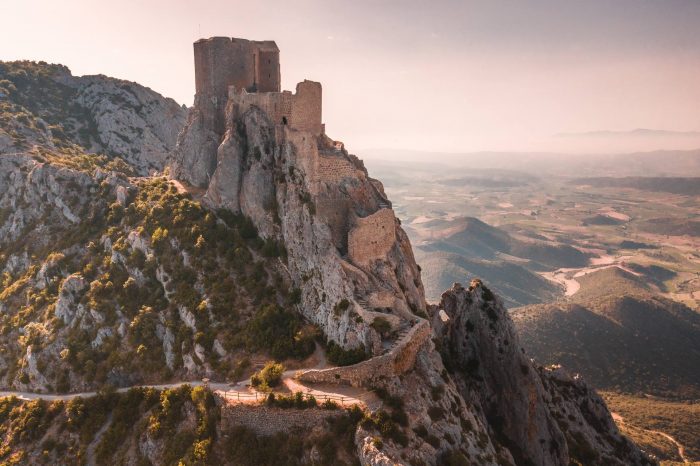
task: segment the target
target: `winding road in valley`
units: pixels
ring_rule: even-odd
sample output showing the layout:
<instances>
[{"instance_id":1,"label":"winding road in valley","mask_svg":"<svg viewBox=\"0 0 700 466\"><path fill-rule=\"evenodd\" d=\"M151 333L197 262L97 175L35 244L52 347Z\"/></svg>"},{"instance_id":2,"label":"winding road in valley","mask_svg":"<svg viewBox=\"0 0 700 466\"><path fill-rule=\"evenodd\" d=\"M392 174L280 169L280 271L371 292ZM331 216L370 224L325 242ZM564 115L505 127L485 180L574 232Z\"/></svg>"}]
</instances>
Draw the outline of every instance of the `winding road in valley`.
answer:
<instances>
[{"instance_id":1,"label":"winding road in valley","mask_svg":"<svg viewBox=\"0 0 700 466\"><path fill-rule=\"evenodd\" d=\"M652 434L659 435L665 438L671 442L675 445L677 449L678 455L683 463L692 463L685 455L685 450L682 444L670 435L664 432L650 429L646 429L641 427L637 425L632 426L636 428ZM612 417L616 423L625 423L624 419L619 413L611 412Z\"/></svg>"}]
</instances>

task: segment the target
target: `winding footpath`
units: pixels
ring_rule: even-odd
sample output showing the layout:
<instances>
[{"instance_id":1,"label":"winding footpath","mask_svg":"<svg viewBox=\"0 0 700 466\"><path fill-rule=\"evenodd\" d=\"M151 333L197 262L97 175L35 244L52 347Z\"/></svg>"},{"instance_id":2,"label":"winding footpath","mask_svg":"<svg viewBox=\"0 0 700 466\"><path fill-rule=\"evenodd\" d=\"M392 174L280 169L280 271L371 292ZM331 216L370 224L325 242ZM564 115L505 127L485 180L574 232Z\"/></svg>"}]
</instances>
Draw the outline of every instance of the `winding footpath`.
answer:
<instances>
[{"instance_id":1,"label":"winding footpath","mask_svg":"<svg viewBox=\"0 0 700 466\"><path fill-rule=\"evenodd\" d=\"M330 399L344 406L358 405L364 407L374 407L378 402L378 398L373 392L360 388L326 384L314 384L302 382L297 379L299 373L309 369L307 368L288 370L283 373L281 382L282 390L274 391L275 395L290 395L300 392L307 396L314 396L320 403ZM157 390L174 389L187 385L193 387L206 386L229 404L254 404L263 400L267 397L266 393L254 391L250 385L250 379L246 379L233 383L226 383L197 380L176 382L164 384L143 384L115 389L117 393L124 393L133 388L152 388ZM19 399L28 401L40 399L48 401L69 401L76 398L87 398L96 396L99 392L93 391L61 394L53 393L40 393L21 391L0 391L0 398L13 396ZM309 359L313 360L312 369L325 369L328 364L323 350L318 345L316 351Z\"/></svg>"},{"instance_id":2,"label":"winding footpath","mask_svg":"<svg viewBox=\"0 0 700 466\"><path fill-rule=\"evenodd\" d=\"M678 454L680 458L682 463L692 463L685 455L685 450L683 445L670 435L664 432L650 429L646 429L637 425L630 425L643 431L653 434L661 436L665 438L671 442L676 446ZM617 413L611 412L613 419L617 422L624 424L626 423L624 419L621 415Z\"/></svg>"}]
</instances>

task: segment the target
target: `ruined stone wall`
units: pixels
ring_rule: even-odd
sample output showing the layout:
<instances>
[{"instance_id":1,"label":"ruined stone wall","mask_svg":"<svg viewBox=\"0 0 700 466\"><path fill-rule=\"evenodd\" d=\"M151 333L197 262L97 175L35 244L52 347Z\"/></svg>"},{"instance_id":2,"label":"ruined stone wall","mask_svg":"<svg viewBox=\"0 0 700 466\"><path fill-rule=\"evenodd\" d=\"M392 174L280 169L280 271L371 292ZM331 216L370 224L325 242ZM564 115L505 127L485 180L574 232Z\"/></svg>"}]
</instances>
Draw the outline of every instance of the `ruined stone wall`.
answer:
<instances>
[{"instance_id":1,"label":"ruined stone wall","mask_svg":"<svg viewBox=\"0 0 700 466\"><path fill-rule=\"evenodd\" d=\"M307 80L297 84L290 122L291 126L301 131L307 131L318 136L323 133L322 116L322 87L320 83Z\"/></svg>"},{"instance_id":2,"label":"ruined stone wall","mask_svg":"<svg viewBox=\"0 0 700 466\"><path fill-rule=\"evenodd\" d=\"M244 113L250 106L257 106L266 113L274 125L279 125L283 124L295 130L310 133L315 136L320 136L323 132L323 126L321 122L321 110L322 100L320 84L310 81L305 81L297 85L297 91L294 95L290 91L278 92L249 92L239 87L233 87L228 90L228 98L238 105L240 114Z\"/></svg>"},{"instance_id":3,"label":"ruined stone wall","mask_svg":"<svg viewBox=\"0 0 700 466\"><path fill-rule=\"evenodd\" d=\"M299 377L300 381L312 383L326 383L345 384L357 387L371 387L378 378L402 374L413 368L417 353L430 337L432 332L428 321L421 319L387 354L374 357L366 361L354 365L320 370L314 369L303 372Z\"/></svg>"},{"instance_id":4,"label":"ruined stone wall","mask_svg":"<svg viewBox=\"0 0 700 466\"><path fill-rule=\"evenodd\" d=\"M290 91L281 92L249 93L244 90L239 92L233 87L229 97L237 105L239 114L243 114L252 106L258 107L267 115L273 125L278 125L283 124L284 119L290 117L293 103L293 96Z\"/></svg>"},{"instance_id":5,"label":"ruined stone wall","mask_svg":"<svg viewBox=\"0 0 700 466\"><path fill-rule=\"evenodd\" d=\"M347 251L347 235L349 228L348 222L352 206L352 201L340 192L324 192L315 199L316 211L319 216L328 226L331 233L331 238L335 247L341 251Z\"/></svg>"},{"instance_id":6,"label":"ruined stone wall","mask_svg":"<svg viewBox=\"0 0 700 466\"><path fill-rule=\"evenodd\" d=\"M348 237L348 254L351 261L355 264L361 266L367 266L372 261L376 259L385 259L396 241L396 227L394 214L392 209L384 208L366 217L357 219L357 224L354 228L350 230Z\"/></svg>"},{"instance_id":7,"label":"ruined stone wall","mask_svg":"<svg viewBox=\"0 0 700 466\"><path fill-rule=\"evenodd\" d=\"M318 158L315 172L314 181L321 182L335 183L340 181L344 178L353 178L358 176L358 171L355 166L340 153L331 155L324 155L320 154Z\"/></svg>"},{"instance_id":8,"label":"ruined stone wall","mask_svg":"<svg viewBox=\"0 0 700 466\"><path fill-rule=\"evenodd\" d=\"M249 428L259 435L270 436L280 432L297 435L301 432L309 432L317 426L325 426L325 419L343 414L343 410L333 411L318 409L307 409L303 410L293 409L284 409L258 405L235 404L237 405L226 405L222 411L221 424L227 430L234 426L243 426Z\"/></svg>"}]
</instances>

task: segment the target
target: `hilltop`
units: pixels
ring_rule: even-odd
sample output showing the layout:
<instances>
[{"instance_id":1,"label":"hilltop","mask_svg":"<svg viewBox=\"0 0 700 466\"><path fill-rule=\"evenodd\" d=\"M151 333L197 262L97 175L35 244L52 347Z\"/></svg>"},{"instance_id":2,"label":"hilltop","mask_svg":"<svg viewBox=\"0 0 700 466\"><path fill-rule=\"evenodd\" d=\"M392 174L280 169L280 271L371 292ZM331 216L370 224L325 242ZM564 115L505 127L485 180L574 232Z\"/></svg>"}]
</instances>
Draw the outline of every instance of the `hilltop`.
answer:
<instances>
[{"instance_id":1,"label":"hilltop","mask_svg":"<svg viewBox=\"0 0 700 466\"><path fill-rule=\"evenodd\" d=\"M438 223L430 222L408 227L419 231L415 234L420 238L420 231L427 228L431 235L422 240L416 248L416 255L424 273L424 279L427 285L426 293L430 300L436 299L444 288L464 277L479 277L496 289L508 306L519 306L555 300L561 294L556 286L536 272L563 267L573 267L585 265L588 259L586 254L568 245L514 235L507 231L487 224L477 218L466 217Z\"/></svg>"},{"instance_id":2,"label":"hilltop","mask_svg":"<svg viewBox=\"0 0 700 466\"><path fill-rule=\"evenodd\" d=\"M682 304L658 295L638 277L617 268L607 268L580 278L581 288L572 298L570 302L532 305L516 309L512 312L513 319L522 337L524 347L542 364L558 363L581 373L597 388L630 392L641 391L673 396L697 397L700 378L697 368L700 363L700 315Z\"/></svg>"},{"instance_id":3,"label":"hilltop","mask_svg":"<svg viewBox=\"0 0 700 466\"><path fill-rule=\"evenodd\" d=\"M562 370L536 366L524 355L512 322L500 298L477 279L467 288L455 283L436 305L426 305L421 275L409 241L380 182L370 177L362 161L326 133L322 120L321 83L302 81L293 93L279 89L279 50L273 42L213 37L195 43L197 94L173 148L171 139L159 140L168 151L163 165L150 149L157 126L177 109L168 100L140 89L151 101L143 106L119 105L108 115L113 123L88 134L80 120L63 107L85 109L81 92L62 82L85 82L57 66L24 62L10 65L2 101L12 113L3 120L3 145L0 149L2 288L1 385L8 391L37 391L50 398L56 393L101 389L97 395L69 402L4 400L0 408L4 449L0 458L11 462L98 459L147 463L274 464L283 457L299 463L440 465L477 463L487 465L654 464L637 446L619 433L602 399L586 383ZM265 393L266 403L247 406L207 389L158 389L146 386L207 378L216 384L235 383L252 373L260 359L282 361L298 368L292 379L303 387L351 387L379 399L378 406L366 405L329 415L334 405L319 406L300 395L278 399L250 386L245 393ZM495 250L523 251L538 261L551 260L548 251L489 236ZM135 85L103 77L90 94L97 102L110 101L110 88L132 93ZM51 105L32 104L28 89L43 89L54 82L59 92ZM132 136L129 122L135 114L143 127ZM112 129L127 146L109 146ZM306 362L312 353L330 364ZM135 386L130 392L114 394L114 388Z\"/></svg>"}]
</instances>

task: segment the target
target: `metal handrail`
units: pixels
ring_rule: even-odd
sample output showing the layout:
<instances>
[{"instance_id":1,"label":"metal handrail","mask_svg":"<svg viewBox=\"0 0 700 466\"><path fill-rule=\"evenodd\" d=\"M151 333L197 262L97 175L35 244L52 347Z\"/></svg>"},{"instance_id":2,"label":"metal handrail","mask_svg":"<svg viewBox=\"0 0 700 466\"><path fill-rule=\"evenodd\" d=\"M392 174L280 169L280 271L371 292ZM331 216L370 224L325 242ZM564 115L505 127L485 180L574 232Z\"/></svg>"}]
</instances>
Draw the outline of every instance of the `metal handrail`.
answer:
<instances>
[{"instance_id":1,"label":"metal handrail","mask_svg":"<svg viewBox=\"0 0 700 466\"><path fill-rule=\"evenodd\" d=\"M244 393L232 390L230 391L217 391L222 394L224 399L228 400L229 399L239 401L248 399L252 400L253 399L263 401L267 399L270 394L274 394L276 396L280 396L289 397L290 394L286 393L278 392L262 393L258 392L248 393ZM291 396L296 396L296 393L301 393L302 398L307 400L312 398L318 401L338 401L344 406L345 402L352 400L352 398L334 395L321 394L317 395L300 392L294 392Z\"/></svg>"}]
</instances>

